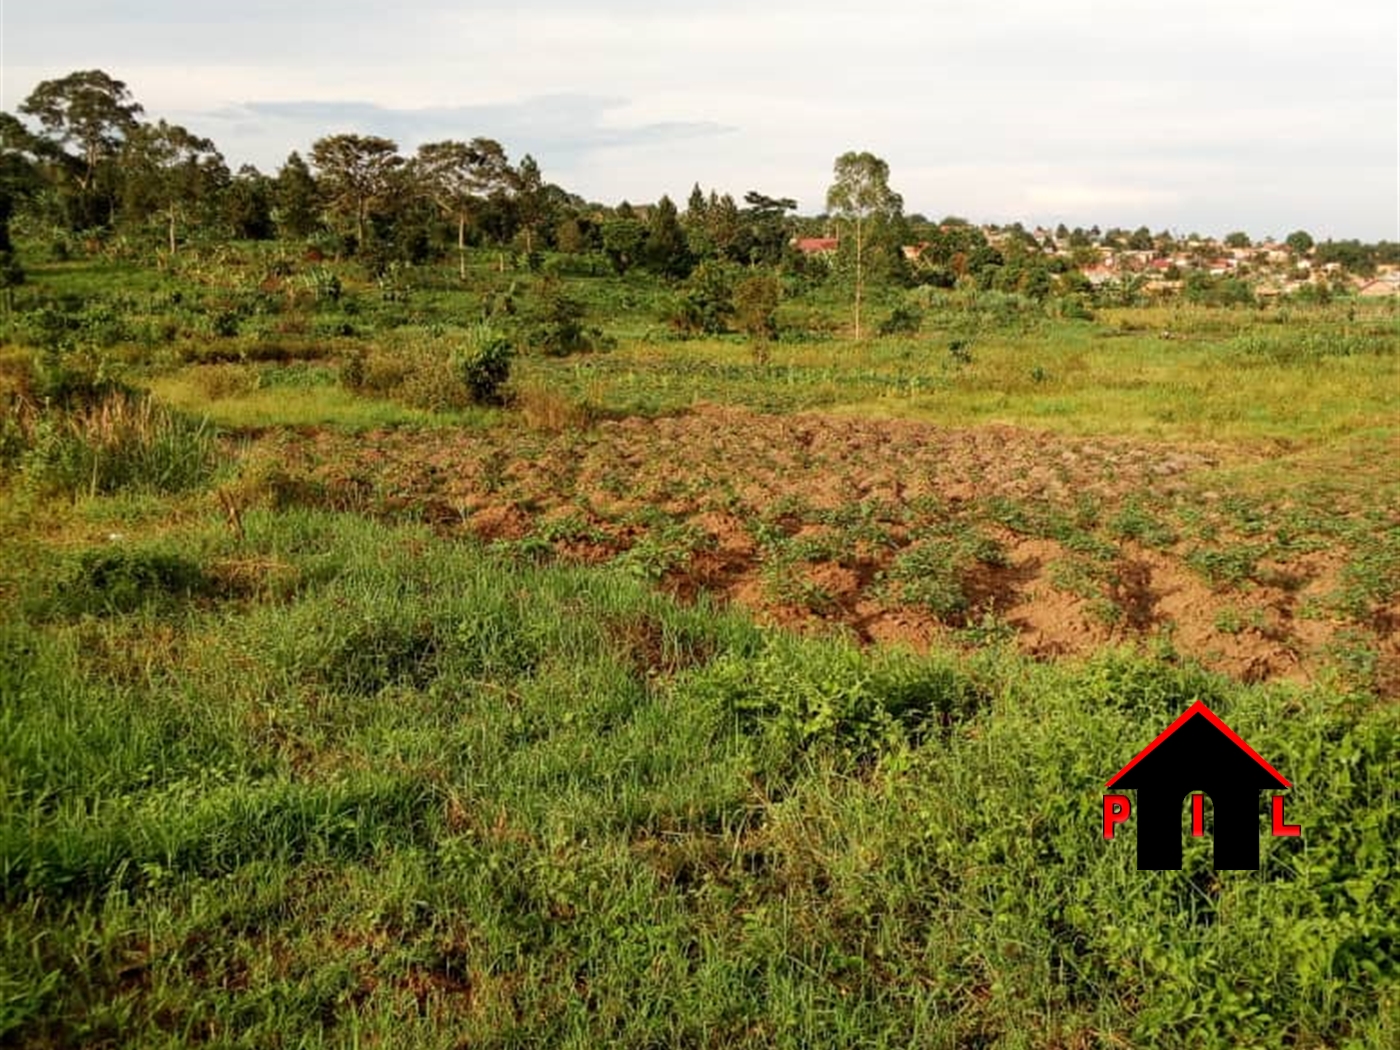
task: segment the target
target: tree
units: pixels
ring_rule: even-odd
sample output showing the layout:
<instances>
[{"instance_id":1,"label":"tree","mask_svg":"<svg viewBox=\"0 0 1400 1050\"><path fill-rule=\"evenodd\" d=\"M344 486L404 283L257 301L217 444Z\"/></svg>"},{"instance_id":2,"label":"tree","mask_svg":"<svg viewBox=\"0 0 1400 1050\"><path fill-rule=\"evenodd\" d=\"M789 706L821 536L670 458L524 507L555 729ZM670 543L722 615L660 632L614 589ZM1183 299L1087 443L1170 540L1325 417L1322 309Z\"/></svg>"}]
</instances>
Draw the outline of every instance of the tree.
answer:
<instances>
[{"instance_id":1,"label":"tree","mask_svg":"<svg viewBox=\"0 0 1400 1050\"><path fill-rule=\"evenodd\" d=\"M275 232L272 214L272 205L274 182L255 167L244 164L225 189L222 209L224 218L233 237L238 239L261 240L271 239Z\"/></svg>"},{"instance_id":2,"label":"tree","mask_svg":"<svg viewBox=\"0 0 1400 1050\"><path fill-rule=\"evenodd\" d=\"M460 277L466 278L466 227L481 197L500 191L507 185L510 172L506 151L496 140L478 137L467 143L452 140L422 144L414 160L414 172L418 186L456 226Z\"/></svg>"},{"instance_id":3,"label":"tree","mask_svg":"<svg viewBox=\"0 0 1400 1050\"><path fill-rule=\"evenodd\" d=\"M32 195L38 185L38 176L33 160L36 144L33 137L16 118L7 113L0 112L0 288L4 293L7 321L13 308L13 289L24 282L24 272L14 253L10 233L10 221L17 204Z\"/></svg>"},{"instance_id":4,"label":"tree","mask_svg":"<svg viewBox=\"0 0 1400 1050\"><path fill-rule=\"evenodd\" d=\"M886 162L870 153L850 151L837 158L834 165L834 181L827 194L827 210L851 229L854 241L855 281L854 316L856 340L861 339L861 307L865 274L865 250L871 224L881 219L898 217L902 211L902 198L888 186L889 170Z\"/></svg>"},{"instance_id":5,"label":"tree","mask_svg":"<svg viewBox=\"0 0 1400 1050\"><path fill-rule=\"evenodd\" d=\"M318 139L313 145L311 153L312 162L319 171L320 182L332 210L353 217L357 250L364 246L366 228L372 209L384 199L394 185L393 175L403 164L395 142L386 138L343 133Z\"/></svg>"},{"instance_id":6,"label":"tree","mask_svg":"<svg viewBox=\"0 0 1400 1050\"><path fill-rule=\"evenodd\" d=\"M706 198L698 182L693 187L688 199L687 207L683 217L683 220L687 226L703 226L706 217L707 207Z\"/></svg>"},{"instance_id":7,"label":"tree","mask_svg":"<svg viewBox=\"0 0 1400 1050\"><path fill-rule=\"evenodd\" d=\"M100 174L116 156L126 136L135 126L144 109L134 101L126 85L99 69L72 73L63 78L41 82L19 107L20 112L36 118L58 150L59 165L69 172L77 187L78 213L72 217L77 225L95 225L99 214L98 186ZM69 146L76 148L76 155L68 153Z\"/></svg>"},{"instance_id":8,"label":"tree","mask_svg":"<svg viewBox=\"0 0 1400 1050\"><path fill-rule=\"evenodd\" d=\"M163 119L154 124L140 124L129 131L121 154L125 179L124 205L133 218L140 219L159 213L166 224L169 252L177 253L177 224L197 206L208 202L228 183L229 173L223 158L211 140L193 134L182 126L170 124Z\"/></svg>"},{"instance_id":9,"label":"tree","mask_svg":"<svg viewBox=\"0 0 1400 1050\"><path fill-rule=\"evenodd\" d=\"M274 183L273 194L275 204L273 216L280 237L291 239L302 239L313 233L319 224L319 189L310 169L299 153L293 151L279 170Z\"/></svg>"},{"instance_id":10,"label":"tree","mask_svg":"<svg viewBox=\"0 0 1400 1050\"><path fill-rule=\"evenodd\" d=\"M776 266L781 260L789 238L786 213L797 208L796 200L789 198L774 198L755 191L749 191L743 196L748 207L744 215L749 221L750 262Z\"/></svg>"},{"instance_id":11,"label":"tree","mask_svg":"<svg viewBox=\"0 0 1400 1050\"><path fill-rule=\"evenodd\" d=\"M1225 246L1234 249L1242 249L1251 247L1251 240L1247 233L1240 231L1234 231L1226 235L1223 242Z\"/></svg>"},{"instance_id":12,"label":"tree","mask_svg":"<svg viewBox=\"0 0 1400 1050\"><path fill-rule=\"evenodd\" d=\"M645 225L633 217L624 217L623 208L619 206L618 217L604 221L601 229L603 248L618 275L624 274L641 256L645 247L647 230ZM635 215L629 205L626 209L626 216Z\"/></svg>"},{"instance_id":13,"label":"tree","mask_svg":"<svg viewBox=\"0 0 1400 1050\"><path fill-rule=\"evenodd\" d=\"M1148 227L1140 226L1128 238L1128 248L1137 251L1149 251L1154 249L1154 239Z\"/></svg>"},{"instance_id":14,"label":"tree","mask_svg":"<svg viewBox=\"0 0 1400 1050\"><path fill-rule=\"evenodd\" d=\"M1296 230L1288 235L1285 242L1288 248L1296 255L1307 255L1314 246L1314 238L1305 230Z\"/></svg>"},{"instance_id":15,"label":"tree","mask_svg":"<svg viewBox=\"0 0 1400 1050\"><path fill-rule=\"evenodd\" d=\"M646 251L647 265L654 273L674 279L682 279L690 273L694 263L689 249L685 232L680 223L676 207L668 196L663 195L649 215L647 226Z\"/></svg>"},{"instance_id":16,"label":"tree","mask_svg":"<svg viewBox=\"0 0 1400 1050\"><path fill-rule=\"evenodd\" d=\"M731 195L727 193L721 196L712 191L706 209L705 235L712 251L719 256L742 262L748 262L741 249L742 219L736 203Z\"/></svg>"},{"instance_id":17,"label":"tree","mask_svg":"<svg viewBox=\"0 0 1400 1050\"><path fill-rule=\"evenodd\" d=\"M526 237L526 255L534 252L534 238L539 227L547 219L551 196L542 176L539 166L532 156L526 154L514 172L511 180L517 214Z\"/></svg>"}]
</instances>

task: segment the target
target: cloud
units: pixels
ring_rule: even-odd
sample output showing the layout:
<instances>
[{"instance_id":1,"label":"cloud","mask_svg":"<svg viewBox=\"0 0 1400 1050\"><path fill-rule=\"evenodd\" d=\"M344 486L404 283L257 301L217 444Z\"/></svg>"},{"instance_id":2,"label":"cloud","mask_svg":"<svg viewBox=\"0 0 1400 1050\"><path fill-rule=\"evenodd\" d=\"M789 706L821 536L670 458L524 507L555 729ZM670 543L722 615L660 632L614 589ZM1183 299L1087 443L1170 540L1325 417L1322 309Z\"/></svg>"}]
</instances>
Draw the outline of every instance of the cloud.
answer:
<instances>
[{"instance_id":1,"label":"cloud","mask_svg":"<svg viewBox=\"0 0 1400 1050\"><path fill-rule=\"evenodd\" d=\"M315 138L341 132L381 135L395 140L406 154L423 142L483 136L500 140L515 157L532 152L550 174L550 168L571 169L595 156L612 150L652 147L728 134L736 128L718 122L677 120L632 122L615 119L630 106L628 99L579 93L542 96L509 103L395 109L373 103L297 100L249 102L192 115L192 122L222 143L278 141L279 146L261 152L257 162L272 167L292 149L306 150Z\"/></svg>"},{"instance_id":2,"label":"cloud","mask_svg":"<svg viewBox=\"0 0 1400 1050\"><path fill-rule=\"evenodd\" d=\"M11 5L0 82L12 104L41 79L101 67L127 82L147 109L214 138L231 161L274 167L291 151L338 130L385 135L410 152L420 141L481 135L499 139L515 158L532 152L549 179L599 201L686 193L693 181L738 194L750 188L796 197L820 210L834 157L848 149L869 149L890 161L893 183L911 210L991 219L1224 230L1306 228L1322 236L1400 237L1397 189L1396 5L1393 0L1333 0L1325 5L1256 0L1058 0L865 0L773 0L762 6L725 0L699 5L650 0L500 0L402 0L393 6L361 0L254 0L234 5L191 4L186 0L50 0Z\"/></svg>"}]
</instances>

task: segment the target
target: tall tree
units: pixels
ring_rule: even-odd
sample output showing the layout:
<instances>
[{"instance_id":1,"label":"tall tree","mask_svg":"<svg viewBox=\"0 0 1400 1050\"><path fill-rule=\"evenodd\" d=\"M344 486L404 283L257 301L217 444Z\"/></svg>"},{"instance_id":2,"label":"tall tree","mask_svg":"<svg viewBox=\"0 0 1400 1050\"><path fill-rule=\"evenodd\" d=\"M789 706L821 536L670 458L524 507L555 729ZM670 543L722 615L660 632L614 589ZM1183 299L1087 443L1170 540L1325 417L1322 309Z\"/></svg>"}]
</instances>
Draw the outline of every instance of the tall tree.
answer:
<instances>
[{"instance_id":1,"label":"tall tree","mask_svg":"<svg viewBox=\"0 0 1400 1050\"><path fill-rule=\"evenodd\" d=\"M396 143L386 138L343 133L318 139L312 146L311 158L319 173L319 179L331 209L353 218L357 252L365 245L365 233L372 209L386 198L395 186L394 173L404 164Z\"/></svg>"},{"instance_id":2,"label":"tall tree","mask_svg":"<svg viewBox=\"0 0 1400 1050\"><path fill-rule=\"evenodd\" d=\"M727 193L719 195L712 191L706 210L706 238L713 251L718 255L741 262L747 262L742 243L742 217L733 197Z\"/></svg>"},{"instance_id":3,"label":"tall tree","mask_svg":"<svg viewBox=\"0 0 1400 1050\"><path fill-rule=\"evenodd\" d=\"M1297 255L1303 256L1309 253L1314 246L1314 238L1305 230L1296 230L1288 235L1285 242L1289 249Z\"/></svg>"},{"instance_id":4,"label":"tall tree","mask_svg":"<svg viewBox=\"0 0 1400 1050\"><path fill-rule=\"evenodd\" d=\"M293 151L279 170L274 183L273 194L275 203L273 216L279 235L284 238L297 239L308 237L318 227L320 207L318 185L309 167L298 152Z\"/></svg>"},{"instance_id":5,"label":"tall tree","mask_svg":"<svg viewBox=\"0 0 1400 1050\"><path fill-rule=\"evenodd\" d=\"M896 219L902 211L902 198L890 189L888 163L870 153L849 151L836 159L834 166L834 181L827 194L827 209L852 232L854 243L855 286L854 301L855 336L858 341L861 337L861 311L865 274L867 240L872 223L885 219Z\"/></svg>"},{"instance_id":6,"label":"tall tree","mask_svg":"<svg viewBox=\"0 0 1400 1050\"><path fill-rule=\"evenodd\" d=\"M544 181L538 164L531 155L526 154L513 173L512 186L517 215L526 236L526 254L531 254L534 249L534 238L540 226L546 221L550 208L551 195Z\"/></svg>"},{"instance_id":7,"label":"tall tree","mask_svg":"<svg viewBox=\"0 0 1400 1050\"><path fill-rule=\"evenodd\" d=\"M252 165L241 166L225 190L223 197L222 213L230 232L235 239L264 240L274 237L273 202L275 182Z\"/></svg>"},{"instance_id":8,"label":"tall tree","mask_svg":"<svg viewBox=\"0 0 1400 1050\"><path fill-rule=\"evenodd\" d=\"M11 114L0 112L0 288L4 293L7 315L12 308L13 288L24 282L24 273L14 253L10 233L10 221L18 204L32 195L38 188L39 178L34 159L36 141L26 128Z\"/></svg>"},{"instance_id":9,"label":"tall tree","mask_svg":"<svg viewBox=\"0 0 1400 1050\"><path fill-rule=\"evenodd\" d=\"M791 198L774 198L756 191L748 191L743 198L747 205L746 214L750 228L750 262L776 266L781 260L789 239L789 234L786 213L797 209L797 201Z\"/></svg>"},{"instance_id":10,"label":"tall tree","mask_svg":"<svg viewBox=\"0 0 1400 1050\"><path fill-rule=\"evenodd\" d=\"M696 225L703 225L706 217L707 207L706 198L698 182L693 185L688 199L687 206L683 219L687 226Z\"/></svg>"},{"instance_id":11,"label":"tall tree","mask_svg":"<svg viewBox=\"0 0 1400 1050\"><path fill-rule=\"evenodd\" d=\"M508 184L510 170L505 149L495 140L478 137L467 143L451 140L424 144L419 147L413 163L416 183L444 214L456 223L460 277L466 278L466 227L481 197L503 190Z\"/></svg>"},{"instance_id":12,"label":"tall tree","mask_svg":"<svg viewBox=\"0 0 1400 1050\"><path fill-rule=\"evenodd\" d=\"M682 279L689 274L694 264L689 248L685 232L680 223L676 207L668 196L663 195L655 208L650 211L647 224L646 253L648 266L653 272L675 279Z\"/></svg>"},{"instance_id":13,"label":"tall tree","mask_svg":"<svg viewBox=\"0 0 1400 1050\"><path fill-rule=\"evenodd\" d=\"M101 173L116 156L125 138L136 126L143 109L133 98L126 84L99 70L73 72L66 77L40 82L19 107L20 112L35 118L58 149L58 159L77 187L77 214L72 216L75 225L95 225L102 218L98 189ZM107 219L111 219L111 201L109 197Z\"/></svg>"},{"instance_id":14,"label":"tall tree","mask_svg":"<svg viewBox=\"0 0 1400 1050\"><path fill-rule=\"evenodd\" d=\"M121 156L125 185L124 203L134 218L141 219L158 212L166 225L168 246L173 255L177 250L177 225L197 207L208 202L227 185L229 178L227 166L211 140L193 134L182 126L170 124L163 119L154 124L141 124L129 131Z\"/></svg>"}]
</instances>

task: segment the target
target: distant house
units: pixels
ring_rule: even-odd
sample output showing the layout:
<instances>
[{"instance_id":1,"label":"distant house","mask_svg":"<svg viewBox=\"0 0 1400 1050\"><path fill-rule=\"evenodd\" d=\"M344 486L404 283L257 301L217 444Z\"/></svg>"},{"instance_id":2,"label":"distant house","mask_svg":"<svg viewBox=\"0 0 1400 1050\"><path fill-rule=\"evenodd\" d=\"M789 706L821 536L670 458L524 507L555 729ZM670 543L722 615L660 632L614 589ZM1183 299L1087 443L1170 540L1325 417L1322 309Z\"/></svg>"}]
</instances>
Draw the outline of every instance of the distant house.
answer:
<instances>
[{"instance_id":1,"label":"distant house","mask_svg":"<svg viewBox=\"0 0 1400 1050\"><path fill-rule=\"evenodd\" d=\"M1088 279L1091 284L1097 286L1108 282L1116 278L1116 273L1112 268L1102 265L1085 267L1082 271L1083 275Z\"/></svg>"},{"instance_id":2,"label":"distant house","mask_svg":"<svg viewBox=\"0 0 1400 1050\"><path fill-rule=\"evenodd\" d=\"M905 258L910 261L915 261L921 257L923 253L929 246L929 242L923 242L916 245L906 245L902 246L902 252Z\"/></svg>"},{"instance_id":3,"label":"distant house","mask_svg":"<svg viewBox=\"0 0 1400 1050\"><path fill-rule=\"evenodd\" d=\"M832 237L822 237L820 238L798 238L793 241L793 248L805 255L815 255L834 254L839 248L839 239Z\"/></svg>"},{"instance_id":4,"label":"distant house","mask_svg":"<svg viewBox=\"0 0 1400 1050\"><path fill-rule=\"evenodd\" d=\"M1356 289L1357 296L1373 297L1400 296L1400 275L1394 274L1387 274L1360 284Z\"/></svg>"}]
</instances>

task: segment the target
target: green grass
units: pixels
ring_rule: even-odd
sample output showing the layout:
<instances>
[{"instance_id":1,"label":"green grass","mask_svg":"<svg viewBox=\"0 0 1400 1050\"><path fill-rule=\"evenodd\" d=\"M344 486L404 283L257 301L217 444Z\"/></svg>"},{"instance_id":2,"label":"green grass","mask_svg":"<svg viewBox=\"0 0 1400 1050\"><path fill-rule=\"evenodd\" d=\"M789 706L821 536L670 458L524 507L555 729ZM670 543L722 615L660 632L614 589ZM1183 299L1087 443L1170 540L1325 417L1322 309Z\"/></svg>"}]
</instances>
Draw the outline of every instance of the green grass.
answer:
<instances>
[{"instance_id":1,"label":"green grass","mask_svg":"<svg viewBox=\"0 0 1400 1050\"><path fill-rule=\"evenodd\" d=\"M1218 468L1190 473L1177 491L940 503L861 501L819 511L796 495L760 508L697 484L664 491L741 517L774 597L825 616L836 602L806 571L877 548L892 555L882 587L957 623L970 651L860 648L845 636L765 630L737 610L671 601L654 586L712 551L706 534L666 514L635 463L611 464L596 486L634 505L614 525L629 538L608 566L551 565L555 541L607 542L593 514L573 513L491 547L404 523L370 477L342 491L281 457L278 432L239 457L260 430L316 427L337 435L398 426L471 429L482 489L514 499L512 464L559 452L554 436L509 407L435 413L340 384L346 356L362 351L394 396L430 400L445 347L494 300L528 314L535 280L474 252L465 286L447 266L416 269L392 302L346 265L339 298L312 299L306 283L265 291L269 251L241 244L181 257L178 276L103 261L29 265L19 327L100 376L118 374L180 413L130 428L48 408L49 440L7 419L0 507L0 1044L22 1046L552 1046L1309 1047L1354 1050L1400 1045L1400 707L1378 698L1388 615L1399 589L1393 460L1400 379L1389 307L1100 310L1096 322L1060 321L1019 299L923 293L918 336L850 342L842 290L824 287L779 309L788 331L762 362L738 336L676 341L661 319L670 290L644 275L564 277L613 348L567 358L517 357L513 379L545 419L678 413L701 401L779 412L807 410L1218 443ZM1048 577L1116 627L1115 574L1128 544L1179 557L1228 600L1213 627L1236 636L1264 622L1249 598L1275 556L1302 552L1336 559L1335 585L1307 608L1342 623L1313 685L1239 685L1175 655L1170 641L1045 664L1016 655L1016 628L971 599L970 583L1007 560L1000 530L1064 546ZM1294 783L1287 802L1302 839L1263 838L1260 872L1212 871L1209 840L1188 840L1182 872L1136 872L1132 825L1111 844L1100 837L1102 783L1191 702L1202 698ZM20 353L0 361L0 397L28 398L33 377ZM108 434L123 457L110 477L93 457ZM872 320L905 300L876 291Z\"/></svg>"},{"instance_id":2,"label":"green grass","mask_svg":"<svg viewBox=\"0 0 1400 1050\"><path fill-rule=\"evenodd\" d=\"M972 363L960 366L950 359L937 330L912 338L774 346L762 365L741 340L728 338L674 342L623 342L614 352L564 360L523 360L518 367L530 380L627 414L671 412L701 401L744 405L764 411L841 410L864 416L920 419L952 425L1006 423L1081 434L1126 434L1163 439L1264 442L1281 439L1316 444L1390 425L1400 412L1400 362L1393 339L1374 334L1358 337L1365 352L1322 357L1305 356L1248 365L1247 382L1240 379L1242 364L1228 341L1206 336L1167 340L1148 330L1106 340L1102 326L1078 323L1042 324L1030 331L992 330L978 341ZM1326 340L1338 335L1339 323L1320 311L1299 318L1289 338ZM1242 310L1229 317L1239 333L1264 328L1277 340L1276 326Z\"/></svg>"},{"instance_id":3,"label":"green grass","mask_svg":"<svg viewBox=\"0 0 1400 1050\"><path fill-rule=\"evenodd\" d=\"M328 385L304 386L266 385L211 401L196 378L198 366L187 371L152 378L148 387L157 398L175 407L204 413L215 425L232 430L254 430L282 426L294 427L317 426L334 427L353 431L408 424L435 426L468 424L495 418L497 414L485 409L445 413L412 408L390 401L361 397L341 387Z\"/></svg>"},{"instance_id":4,"label":"green grass","mask_svg":"<svg viewBox=\"0 0 1400 1050\"><path fill-rule=\"evenodd\" d=\"M623 572L532 568L411 530L298 511L248 516L245 540L194 522L156 547L134 546L121 564L159 566L179 554L208 581L279 576L279 589L169 586L169 572L96 573L106 554L78 553L30 573L26 600L0 622L0 682L4 696L0 868L4 873L0 1027L17 1044L264 1045L906 1045L1379 1046L1396 1037L1399 795L1389 771L1400 757L1398 713L1329 691L1237 686L1197 671L1114 652L1082 665L1036 666L995 647L976 659L863 652L844 643L761 632L739 616L672 604ZM1265 839L1262 871L1210 873L1207 846L1190 843L1183 872L1136 873L1131 833L1108 845L1097 831L1103 780L1193 698L1204 698L1297 784L1288 801L1304 840ZM71 589L75 564L89 593L120 586L121 601L48 602Z\"/></svg>"}]
</instances>

